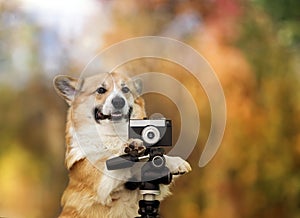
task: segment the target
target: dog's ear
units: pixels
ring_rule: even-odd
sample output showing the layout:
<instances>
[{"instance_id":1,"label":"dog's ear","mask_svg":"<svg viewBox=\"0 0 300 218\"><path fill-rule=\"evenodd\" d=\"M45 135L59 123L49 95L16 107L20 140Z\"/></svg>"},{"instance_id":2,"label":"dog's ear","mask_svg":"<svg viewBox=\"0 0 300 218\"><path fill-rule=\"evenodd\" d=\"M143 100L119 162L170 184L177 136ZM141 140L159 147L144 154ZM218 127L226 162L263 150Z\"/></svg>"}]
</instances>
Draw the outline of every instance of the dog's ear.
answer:
<instances>
[{"instance_id":1,"label":"dog's ear","mask_svg":"<svg viewBox=\"0 0 300 218\"><path fill-rule=\"evenodd\" d=\"M141 79L135 79L133 82L135 88L138 96L141 95L143 88L143 83Z\"/></svg>"},{"instance_id":2,"label":"dog's ear","mask_svg":"<svg viewBox=\"0 0 300 218\"><path fill-rule=\"evenodd\" d=\"M69 106L72 102L73 101L77 91L80 89L82 83L79 79L64 75L59 75L55 77L53 81L55 89L60 96L65 99Z\"/></svg>"}]
</instances>

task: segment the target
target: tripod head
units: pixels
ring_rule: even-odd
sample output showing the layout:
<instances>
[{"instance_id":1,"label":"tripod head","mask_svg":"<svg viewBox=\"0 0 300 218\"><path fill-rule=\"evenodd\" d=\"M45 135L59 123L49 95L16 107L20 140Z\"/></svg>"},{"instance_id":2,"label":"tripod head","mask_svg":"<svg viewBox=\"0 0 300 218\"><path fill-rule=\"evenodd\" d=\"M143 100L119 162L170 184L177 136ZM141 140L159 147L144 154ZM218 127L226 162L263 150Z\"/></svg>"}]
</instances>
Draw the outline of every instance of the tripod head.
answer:
<instances>
[{"instance_id":1,"label":"tripod head","mask_svg":"<svg viewBox=\"0 0 300 218\"><path fill-rule=\"evenodd\" d=\"M164 156L163 156L165 152L163 148L155 147L151 147L146 149L144 156L138 156L136 152L132 152L128 154L123 155L107 160L106 163L108 170L113 170L131 167L137 162L141 161L146 159L147 161L141 168L141 176L140 180L134 181L129 181L125 183L125 188L132 190L139 188L140 192L143 196L143 199L139 201L139 213L141 218L159 218L159 208L160 202L156 200L156 196L160 194L160 190L159 185L162 184L166 185L171 183L172 179L172 175L170 171L166 166L166 162Z\"/></svg>"}]
</instances>

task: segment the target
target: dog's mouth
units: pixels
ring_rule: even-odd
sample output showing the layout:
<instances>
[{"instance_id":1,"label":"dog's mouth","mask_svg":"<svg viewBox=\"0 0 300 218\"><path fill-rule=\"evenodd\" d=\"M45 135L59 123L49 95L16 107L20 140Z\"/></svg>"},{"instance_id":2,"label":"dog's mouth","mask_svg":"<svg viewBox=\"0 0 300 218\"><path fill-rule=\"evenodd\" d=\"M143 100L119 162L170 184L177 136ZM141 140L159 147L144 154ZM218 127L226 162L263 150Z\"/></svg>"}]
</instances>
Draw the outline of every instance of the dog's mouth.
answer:
<instances>
[{"instance_id":1,"label":"dog's mouth","mask_svg":"<svg viewBox=\"0 0 300 218\"><path fill-rule=\"evenodd\" d=\"M109 114L103 114L100 109L96 107L94 111L94 115L96 122L100 123L101 119L102 120L119 121L123 119L123 118L127 120L129 119L132 111L132 107L131 106L127 114L125 114L121 111L115 111Z\"/></svg>"}]
</instances>

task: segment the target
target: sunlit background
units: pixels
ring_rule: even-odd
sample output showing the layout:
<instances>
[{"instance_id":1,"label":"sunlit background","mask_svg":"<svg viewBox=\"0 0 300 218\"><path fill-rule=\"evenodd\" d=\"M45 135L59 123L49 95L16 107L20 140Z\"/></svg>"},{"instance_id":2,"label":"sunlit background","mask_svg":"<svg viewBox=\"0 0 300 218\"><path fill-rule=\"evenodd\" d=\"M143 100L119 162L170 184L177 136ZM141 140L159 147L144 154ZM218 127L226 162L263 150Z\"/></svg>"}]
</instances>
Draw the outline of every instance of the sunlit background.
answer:
<instances>
[{"instance_id":1,"label":"sunlit background","mask_svg":"<svg viewBox=\"0 0 300 218\"><path fill-rule=\"evenodd\" d=\"M174 194L161 204L161 214L166 218L254 218L300 218L300 90L299 86L300 68L300 1L296 0L133 0L54 0L50 1L26 0L0 0L0 207L0 217L44 218L57 217L60 211L60 198L68 180L64 164L64 130L67 105L56 95L52 85L52 78L58 74L66 74L78 76L85 66L99 51L119 41L133 37L148 35L168 36L186 43L201 53L209 62L216 72L224 89L227 103L227 127L221 147L214 159L205 168L198 168L197 163L209 132L210 122L210 109L206 97L188 73L166 63L153 64L151 59L143 63L134 63L126 68L139 71L141 65L146 70L172 72L182 83L186 85L194 96L204 95L197 103L201 118L201 128L198 145L189 158L194 171L176 181L172 189ZM157 111L156 104L160 100L154 96L145 96L148 103L147 110L151 113Z\"/></svg>"}]
</instances>

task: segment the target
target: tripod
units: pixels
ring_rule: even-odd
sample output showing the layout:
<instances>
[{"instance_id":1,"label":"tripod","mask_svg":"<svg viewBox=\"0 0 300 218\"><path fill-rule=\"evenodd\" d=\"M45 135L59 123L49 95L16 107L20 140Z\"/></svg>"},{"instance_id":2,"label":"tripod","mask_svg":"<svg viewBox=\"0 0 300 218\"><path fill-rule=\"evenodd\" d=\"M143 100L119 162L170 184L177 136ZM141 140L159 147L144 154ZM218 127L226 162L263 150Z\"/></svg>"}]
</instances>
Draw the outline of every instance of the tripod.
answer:
<instances>
[{"instance_id":1,"label":"tripod","mask_svg":"<svg viewBox=\"0 0 300 218\"><path fill-rule=\"evenodd\" d=\"M163 148L146 148L145 155L138 158L136 154L128 154L108 160L106 163L109 170L125 168L129 167L134 165L134 162L137 162L143 159L149 159L141 168L141 181L130 181L125 183L125 188L132 190L139 188L140 192L143 196L142 200L139 201L139 208L138 212L141 216L135 218L160 218L159 213L159 207L160 203L159 200L156 200L156 196L160 194L160 189L159 185L162 184L166 185L171 183L172 179L172 175L170 171L166 166L166 162L163 155L165 152Z\"/></svg>"}]
</instances>

